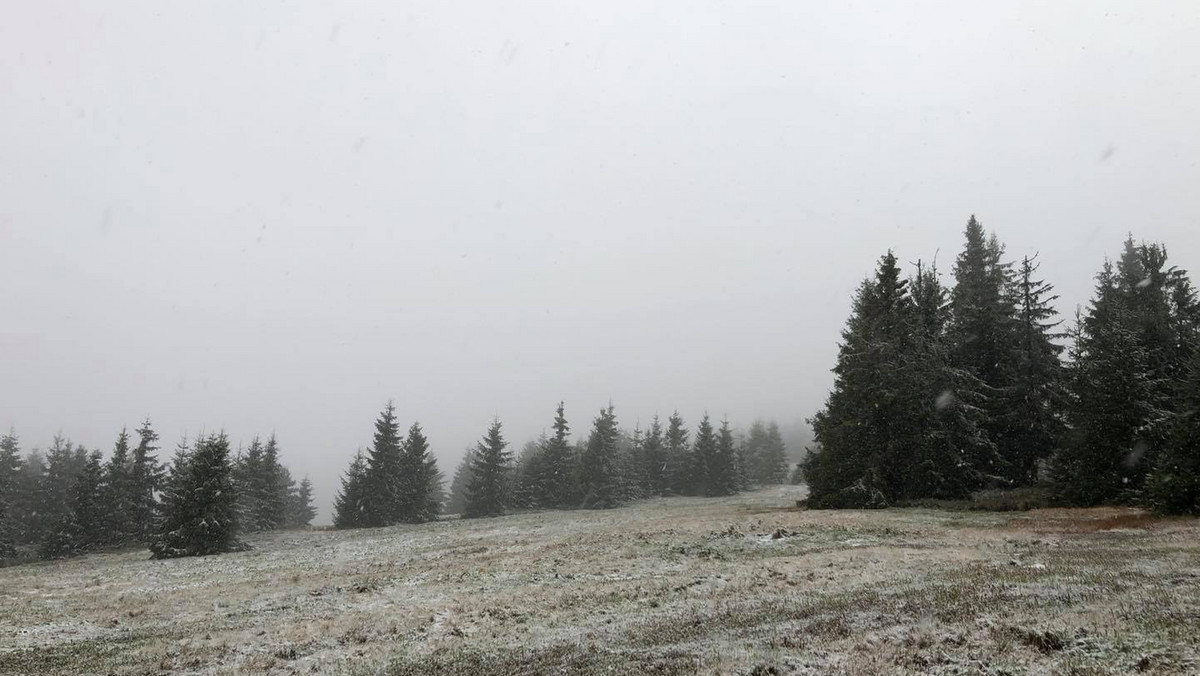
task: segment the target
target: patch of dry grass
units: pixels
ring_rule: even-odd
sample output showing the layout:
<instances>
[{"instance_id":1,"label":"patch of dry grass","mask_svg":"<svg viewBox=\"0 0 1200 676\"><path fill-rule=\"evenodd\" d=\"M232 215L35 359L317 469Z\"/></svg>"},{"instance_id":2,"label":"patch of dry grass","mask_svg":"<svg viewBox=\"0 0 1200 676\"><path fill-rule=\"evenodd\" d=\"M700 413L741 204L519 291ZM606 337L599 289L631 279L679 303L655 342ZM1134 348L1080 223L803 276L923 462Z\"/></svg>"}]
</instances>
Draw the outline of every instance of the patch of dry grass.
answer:
<instances>
[{"instance_id":1,"label":"patch of dry grass","mask_svg":"<svg viewBox=\"0 0 1200 676\"><path fill-rule=\"evenodd\" d=\"M783 487L731 498L653 500L606 512L543 513L352 532L319 531L280 533L255 538L253 551L200 559L150 561L140 552L107 553L78 560L0 569L0 673L229 674L249 673L452 674L738 673L743 674L1024 674L1194 673L1200 669L1200 521L1161 520L1133 510L1037 510L999 514L928 509L826 512L796 510L797 488Z\"/></svg>"}]
</instances>

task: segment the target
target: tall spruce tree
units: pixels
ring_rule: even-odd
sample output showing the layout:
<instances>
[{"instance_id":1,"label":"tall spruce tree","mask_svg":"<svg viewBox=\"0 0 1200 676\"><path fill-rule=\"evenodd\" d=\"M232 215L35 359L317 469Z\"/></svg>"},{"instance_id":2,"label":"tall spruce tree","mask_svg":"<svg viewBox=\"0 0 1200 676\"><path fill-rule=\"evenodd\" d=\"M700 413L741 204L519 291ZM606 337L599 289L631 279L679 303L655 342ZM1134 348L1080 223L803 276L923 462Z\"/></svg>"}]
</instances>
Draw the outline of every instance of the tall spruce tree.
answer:
<instances>
[{"instance_id":1,"label":"tall spruce tree","mask_svg":"<svg viewBox=\"0 0 1200 676\"><path fill-rule=\"evenodd\" d=\"M155 445L159 437L152 427L150 419L146 418L137 431L138 443L132 453L132 467L130 475L130 521L133 526L136 539L142 543L148 543L154 529L154 519L157 509L156 493L160 490L163 479L163 470L157 458L158 446Z\"/></svg>"},{"instance_id":2,"label":"tall spruce tree","mask_svg":"<svg viewBox=\"0 0 1200 676\"><path fill-rule=\"evenodd\" d=\"M245 545L238 540L239 530L238 513L228 437L223 432L199 438L186 462L186 475L180 478L175 492L166 504L166 510L156 538L149 545L155 559L210 555L243 549Z\"/></svg>"},{"instance_id":3,"label":"tall spruce tree","mask_svg":"<svg viewBox=\"0 0 1200 676\"><path fill-rule=\"evenodd\" d=\"M73 447L70 441L60 434L56 434L45 456L45 470L41 477L34 499L30 538L38 543L44 540L49 533L63 523L68 514L72 488L78 475L87 463L88 457L86 450L81 447Z\"/></svg>"},{"instance_id":4,"label":"tall spruce tree","mask_svg":"<svg viewBox=\"0 0 1200 676\"><path fill-rule=\"evenodd\" d=\"M1147 350L1139 339L1135 316L1128 308L1117 275L1107 261L1097 278L1096 292L1087 314L1080 321L1074 337L1069 375L1072 396L1067 413L1070 428L1063 446L1053 459L1051 469L1057 499L1067 504L1092 505L1128 498L1128 490L1135 484L1140 466L1153 441L1147 424L1160 415L1155 406L1155 384L1150 374Z\"/></svg>"},{"instance_id":5,"label":"tall spruce tree","mask_svg":"<svg viewBox=\"0 0 1200 676\"><path fill-rule=\"evenodd\" d=\"M689 433L679 412L675 411L668 419L668 426L665 437L664 470L668 494L677 495L693 494L692 463L689 440Z\"/></svg>"},{"instance_id":6,"label":"tall spruce tree","mask_svg":"<svg viewBox=\"0 0 1200 676\"><path fill-rule=\"evenodd\" d=\"M313 504L313 492L312 483L306 475L301 481L294 495L290 496L288 508L287 528L300 528L309 526L316 515L316 509Z\"/></svg>"},{"instance_id":7,"label":"tall spruce tree","mask_svg":"<svg viewBox=\"0 0 1200 676\"><path fill-rule=\"evenodd\" d=\"M656 413L642 442L642 462L641 473L643 484L650 495L658 496L666 494L668 490L666 452L664 434L659 417Z\"/></svg>"},{"instance_id":8,"label":"tall spruce tree","mask_svg":"<svg viewBox=\"0 0 1200 676\"><path fill-rule=\"evenodd\" d=\"M238 507L240 528L244 532L256 532L262 530L258 518L262 511L261 504L265 498L261 479L263 475L263 446L258 436L252 438L248 448L238 453L233 463L234 469L234 480L238 490Z\"/></svg>"},{"instance_id":9,"label":"tall spruce tree","mask_svg":"<svg viewBox=\"0 0 1200 676\"><path fill-rule=\"evenodd\" d=\"M185 499L186 485L190 460L193 453L193 448L185 434L176 445L172 459L164 472L162 484L162 495L156 506L156 513L154 521L154 526L147 542L151 542L158 538L164 521L168 513L176 509L176 504ZM197 443L203 438L202 434L197 439Z\"/></svg>"},{"instance_id":10,"label":"tall spruce tree","mask_svg":"<svg viewBox=\"0 0 1200 676\"><path fill-rule=\"evenodd\" d=\"M714 496L724 496L736 494L740 489L740 480L738 474L737 451L733 433L728 420L723 420L717 435L717 447L709 465L708 484L708 494Z\"/></svg>"},{"instance_id":11,"label":"tall spruce tree","mask_svg":"<svg viewBox=\"0 0 1200 676\"><path fill-rule=\"evenodd\" d=\"M1148 479L1147 496L1149 505L1160 514L1200 515L1200 349L1196 349L1178 392L1177 409L1173 416L1166 445Z\"/></svg>"},{"instance_id":12,"label":"tall spruce tree","mask_svg":"<svg viewBox=\"0 0 1200 676\"><path fill-rule=\"evenodd\" d=\"M1050 457L1064 434L1063 416L1066 400L1063 365L1060 356L1064 348L1056 342L1065 335L1055 330L1061 323L1054 320L1056 313L1052 304L1059 297L1053 294L1053 286L1035 277L1039 266L1035 258L1025 257L1018 268L1011 292L1016 309L1015 324L1015 364L1007 410L1003 414L1003 427L1008 439L1009 480L1018 485L1031 485L1037 481L1039 464Z\"/></svg>"},{"instance_id":13,"label":"tall spruce tree","mask_svg":"<svg viewBox=\"0 0 1200 676\"><path fill-rule=\"evenodd\" d=\"M465 508L468 489L473 472L474 454L474 448L468 448L464 454L453 475L446 504L445 511L450 514L462 514Z\"/></svg>"},{"instance_id":14,"label":"tall spruce tree","mask_svg":"<svg viewBox=\"0 0 1200 676\"><path fill-rule=\"evenodd\" d=\"M624 499L618 462L618 431L614 409L611 404L599 412L595 420L585 449L580 459L581 491L583 495L582 506L589 509L604 509L618 506Z\"/></svg>"},{"instance_id":15,"label":"tall spruce tree","mask_svg":"<svg viewBox=\"0 0 1200 676\"><path fill-rule=\"evenodd\" d=\"M495 516L503 515L509 505L509 497L506 493L509 485L507 475L511 470L512 458L502 434L501 422L497 419L490 425L487 433L478 444L472 456L472 463L463 516L469 518Z\"/></svg>"},{"instance_id":16,"label":"tall spruce tree","mask_svg":"<svg viewBox=\"0 0 1200 676\"><path fill-rule=\"evenodd\" d=\"M63 558L78 555L104 545L109 539L105 531L104 494L104 472L100 452L96 451L88 455L82 468L75 476L69 491L69 499L65 509L58 522L42 541L40 551L42 558Z\"/></svg>"},{"instance_id":17,"label":"tall spruce tree","mask_svg":"<svg viewBox=\"0 0 1200 676\"><path fill-rule=\"evenodd\" d=\"M755 485L774 485L787 483L789 475L789 471L786 447L777 423L772 421L768 424L756 420L751 426L744 447L747 478L748 482Z\"/></svg>"},{"instance_id":18,"label":"tall spruce tree","mask_svg":"<svg viewBox=\"0 0 1200 676\"><path fill-rule=\"evenodd\" d=\"M18 439L14 431L11 430L0 438L0 561L16 556L17 527L15 521L15 497L21 470L21 459Z\"/></svg>"},{"instance_id":19,"label":"tall spruce tree","mask_svg":"<svg viewBox=\"0 0 1200 676\"><path fill-rule=\"evenodd\" d=\"M44 531L42 521L42 516L39 512L39 503L46 467L43 454L35 449L26 454L20 464L20 471L16 476L10 492L10 527L15 544L20 545L36 544Z\"/></svg>"},{"instance_id":20,"label":"tall spruce tree","mask_svg":"<svg viewBox=\"0 0 1200 676\"><path fill-rule=\"evenodd\" d=\"M763 485L769 483L766 479L767 472L765 467L764 458L767 442L767 432L766 425L760 420L756 420L751 424L744 442L742 451L746 472L747 483L751 485Z\"/></svg>"},{"instance_id":21,"label":"tall spruce tree","mask_svg":"<svg viewBox=\"0 0 1200 676\"><path fill-rule=\"evenodd\" d=\"M787 483L789 479L789 465L787 453L787 447L782 436L778 424L774 421L770 421L767 427L767 435L766 444L761 459L762 477L764 483L777 485Z\"/></svg>"},{"instance_id":22,"label":"tall spruce tree","mask_svg":"<svg viewBox=\"0 0 1200 676\"><path fill-rule=\"evenodd\" d=\"M1200 313L1187 272L1167 265L1167 250L1160 244L1135 243L1130 236L1115 267L1107 262L1099 275L1096 292L1087 314L1077 324L1068 381L1071 395L1067 418L1069 428L1064 445L1051 464L1057 498L1066 503L1087 505L1105 502L1140 502L1145 499L1144 484L1150 469L1164 466L1157 455L1176 444L1175 422L1182 410L1181 384L1186 381L1189 357L1196 348L1196 333L1200 328Z\"/></svg>"},{"instance_id":23,"label":"tall spruce tree","mask_svg":"<svg viewBox=\"0 0 1200 676\"><path fill-rule=\"evenodd\" d=\"M902 278L895 256L889 251L880 261L875 277L862 282L854 299L852 314L843 333L834 372L836 381L824 407L811 419L816 447L803 463L803 474L808 485L810 506L821 508L884 508L902 492L900 457L906 449L911 384L905 381L898 367L905 357L913 311L907 280ZM893 435L892 431L904 431L903 435Z\"/></svg>"},{"instance_id":24,"label":"tall spruce tree","mask_svg":"<svg viewBox=\"0 0 1200 676\"><path fill-rule=\"evenodd\" d=\"M979 469L1014 482L1023 477L1024 459L1029 452L1011 432L1015 419L1009 414L1018 395L1014 390L1017 367L1015 308L1010 290L1013 277L1011 264L1002 261L1003 249L994 234L989 237L973 214L966 225L964 246L954 265L955 286L950 295L949 315L946 330L950 365L967 373L977 379L981 396L977 403L984 411L981 421L988 439L995 445L1001 466Z\"/></svg>"},{"instance_id":25,"label":"tall spruce tree","mask_svg":"<svg viewBox=\"0 0 1200 676\"><path fill-rule=\"evenodd\" d=\"M442 479L437 467L436 460L430 451L428 441L418 423L413 423L403 444L403 465L405 473L405 492L402 498L402 509L404 520L411 523L420 523L436 519L441 510L440 498Z\"/></svg>"},{"instance_id":26,"label":"tall spruce tree","mask_svg":"<svg viewBox=\"0 0 1200 676\"><path fill-rule=\"evenodd\" d=\"M104 516L104 525L106 544L120 545L138 540L139 530L136 523L132 521L134 514L133 464L130 455L128 430L122 429L114 446L113 452L105 466L101 508Z\"/></svg>"},{"instance_id":27,"label":"tall spruce tree","mask_svg":"<svg viewBox=\"0 0 1200 676\"><path fill-rule=\"evenodd\" d=\"M692 479L691 494L703 496L716 495L713 491L715 487L710 485L714 478L713 473L717 468L717 463L715 457L718 452L718 444L716 434L707 413L705 413L702 418L697 430L691 455L692 463L691 475Z\"/></svg>"},{"instance_id":28,"label":"tall spruce tree","mask_svg":"<svg viewBox=\"0 0 1200 676\"><path fill-rule=\"evenodd\" d=\"M285 524L291 479L290 474L282 464L279 457L279 446L275 434L271 433L263 447L261 462L257 468L257 475L252 477L254 489L258 495L253 520L255 530L271 530L279 528Z\"/></svg>"},{"instance_id":29,"label":"tall spruce tree","mask_svg":"<svg viewBox=\"0 0 1200 676\"><path fill-rule=\"evenodd\" d=\"M540 470L541 502L543 507L554 508L574 507L578 504L574 455L569 438L570 427L566 418L564 403L560 401L557 407L552 428L554 433L545 441Z\"/></svg>"},{"instance_id":30,"label":"tall spruce tree","mask_svg":"<svg viewBox=\"0 0 1200 676\"><path fill-rule=\"evenodd\" d=\"M899 407L908 406L908 426L897 429L896 434L904 434L903 446L896 447L908 456L900 458L903 488L898 495L903 499L940 498L963 498L982 486L1002 483L1007 463L999 456L997 447L986 432L987 411L980 405L987 401L979 391L984 386L970 369L953 366L948 353L945 339L949 310L946 293L935 266L926 267L918 260L915 276L910 280L913 312L906 356L896 369L898 377L909 386L911 397L896 402Z\"/></svg>"},{"instance_id":31,"label":"tall spruce tree","mask_svg":"<svg viewBox=\"0 0 1200 676\"><path fill-rule=\"evenodd\" d=\"M516 457L512 472L509 473L509 493L512 497L511 503L514 508L530 509L544 506L544 487L542 483L543 478L544 450L547 438L528 440Z\"/></svg>"},{"instance_id":32,"label":"tall spruce tree","mask_svg":"<svg viewBox=\"0 0 1200 676\"><path fill-rule=\"evenodd\" d=\"M402 499L403 465L402 442L394 405L390 400L376 420L373 443L367 454L367 466L365 476L365 499L361 522L366 526L384 526L398 523L402 518Z\"/></svg>"},{"instance_id":33,"label":"tall spruce tree","mask_svg":"<svg viewBox=\"0 0 1200 676\"><path fill-rule=\"evenodd\" d=\"M368 465L367 458L363 450L359 450L341 480L341 488L335 498L334 507L334 525L338 528L359 528L367 525L365 517L366 509L369 498L367 494L367 475Z\"/></svg>"}]
</instances>

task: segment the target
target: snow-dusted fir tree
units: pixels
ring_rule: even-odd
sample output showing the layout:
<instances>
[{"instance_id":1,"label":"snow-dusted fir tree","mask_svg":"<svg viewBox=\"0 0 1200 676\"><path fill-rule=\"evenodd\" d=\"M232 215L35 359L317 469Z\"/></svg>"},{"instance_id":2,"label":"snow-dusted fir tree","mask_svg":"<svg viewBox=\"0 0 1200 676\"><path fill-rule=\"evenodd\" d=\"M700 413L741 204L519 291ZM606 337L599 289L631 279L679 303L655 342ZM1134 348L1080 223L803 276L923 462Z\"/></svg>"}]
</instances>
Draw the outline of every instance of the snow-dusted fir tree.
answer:
<instances>
[{"instance_id":1,"label":"snow-dusted fir tree","mask_svg":"<svg viewBox=\"0 0 1200 676\"><path fill-rule=\"evenodd\" d=\"M155 559L216 554L242 549L246 546L238 540L239 528L235 486L228 438L223 432L199 438L186 462L186 467L165 504L165 510L157 535L149 546Z\"/></svg>"},{"instance_id":2,"label":"snow-dusted fir tree","mask_svg":"<svg viewBox=\"0 0 1200 676\"><path fill-rule=\"evenodd\" d=\"M716 452L711 458L709 467L708 494L712 496L721 496L732 495L738 492L740 488L740 481L738 473L737 451L733 433L728 420L723 420L717 434L717 447Z\"/></svg>"},{"instance_id":3,"label":"snow-dusted fir tree","mask_svg":"<svg viewBox=\"0 0 1200 676\"><path fill-rule=\"evenodd\" d=\"M14 517L16 513L14 498L17 492L17 488L22 466L18 439L14 431L10 430L7 434L0 436L0 561L17 555L15 547L18 530Z\"/></svg>"},{"instance_id":4,"label":"snow-dusted fir tree","mask_svg":"<svg viewBox=\"0 0 1200 676\"><path fill-rule=\"evenodd\" d=\"M316 510L313 504L313 490L311 480L306 476L301 480L296 491L289 496L288 505L287 528L297 528L309 526L316 515Z\"/></svg>"},{"instance_id":5,"label":"snow-dusted fir tree","mask_svg":"<svg viewBox=\"0 0 1200 676\"><path fill-rule=\"evenodd\" d=\"M367 463L364 479L364 492L361 513L361 525L370 527L391 525L402 521L402 498L403 468L402 441L394 404L389 401L376 420L373 443L367 454Z\"/></svg>"},{"instance_id":6,"label":"snow-dusted fir tree","mask_svg":"<svg viewBox=\"0 0 1200 676\"><path fill-rule=\"evenodd\" d=\"M659 416L655 413L642 443L642 465L641 470L642 484L650 495L658 496L667 494L668 487L666 471L667 467L664 434Z\"/></svg>"},{"instance_id":7,"label":"snow-dusted fir tree","mask_svg":"<svg viewBox=\"0 0 1200 676\"><path fill-rule=\"evenodd\" d=\"M114 446L113 452L103 470L102 510L105 520L106 544L120 545L136 541L140 531L134 521L134 506L133 463L130 457L129 436L126 430L122 429Z\"/></svg>"},{"instance_id":8,"label":"snow-dusted fir tree","mask_svg":"<svg viewBox=\"0 0 1200 676\"><path fill-rule=\"evenodd\" d=\"M507 475L511 468L511 454L507 449L507 442L503 439L501 422L497 418L490 426L487 433L478 444L472 456L472 467L466 495L463 516L470 518L502 515L508 507L508 497L505 492L508 486Z\"/></svg>"},{"instance_id":9,"label":"snow-dusted fir tree","mask_svg":"<svg viewBox=\"0 0 1200 676\"><path fill-rule=\"evenodd\" d=\"M552 426L553 434L546 439L539 469L540 505L549 508L563 508L578 506L576 462L569 438L570 428L565 415L565 404L560 401L556 409L554 421Z\"/></svg>"},{"instance_id":10,"label":"snow-dusted fir tree","mask_svg":"<svg viewBox=\"0 0 1200 676\"><path fill-rule=\"evenodd\" d=\"M411 523L419 523L436 519L441 510L440 500L442 477L437 467L436 459L430 451L428 440L424 434L419 423L413 423L402 446L401 516L403 521Z\"/></svg>"},{"instance_id":11,"label":"snow-dusted fir tree","mask_svg":"<svg viewBox=\"0 0 1200 676\"><path fill-rule=\"evenodd\" d=\"M689 433L679 412L675 410L668 420L668 425L664 441L664 471L667 488L666 494L678 495L693 494L692 463L689 440Z\"/></svg>"},{"instance_id":12,"label":"snow-dusted fir tree","mask_svg":"<svg viewBox=\"0 0 1200 676\"><path fill-rule=\"evenodd\" d=\"M718 495L719 487L712 485L716 477L716 473L720 471L720 464L716 457L718 453L718 438L708 415L706 412L699 423L694 441L691 455L692 465L691 473L692 479L692 494L703 496Z\"/></svg>"},{"instance_id":13,"label":"snow-dusted fir tree","mask_svg":"<svg viewBox=\"0 0 1200 676\"><path fill-rule=\"evenodd\" d=\"M1178 390L1177 413L1174 414L1166 444L1159 456L1147 481L1147 496L1149 505L1158 513L1200 515L1200 349L1196 349L1183 381Z\"/></svg>"},{"instance_id":14,"label":"snow-dusted fir tree","mask_svg":"<svg viewBox=\"0 0 1200 676\"><path fill-rule=\"evenodd\" d=\"M157 492L161 489L164 472L157 458L158 445L158 436L152 427L150 419L146 418L137 431L138 443L132 453L132 468L130 474L130 521L134 528L136 540L146 544L154 531L154 523L157 510Z\"/></svg>"},{"instance_id":15,"label":"snow-dusted fir tree","mask_svg":"<svg viewBox=\"0 0 1200 676\"><path fill-rule=\"evenodd\" d=\"M111 539L105 529L106 519L104 511L104 475L100 452L96 451L88 456L82 468L73 481L69 491L69 498L64 512L57 523L42 541L40 551L42 558L61 558L73 556L98 548Z\"/></svg>"},{"instance_id":16,"label":"snow-dusted fir tree","mask_svg":"<svg viewBox=\"0 0 1200 676\"><path fill-rule=\"evenodd\" d=\"M585 508L596 509L612 508L621 504L624 499L618 462L618 430L614 409L611 405L601 410L595 420L584 451L580 459L580 475L582 498L582 504Z\"/></svg>"},{"instance_id":17,"label":"snow-dusted fir tree","mask_svg":"<svg viewBox=\"0 0 1200 676\"><path fill-rule=\"evenodd\" d=\"M334 525L338 528L359 528L367 525L365 518L367 500L366 489L367 458L363 450L359 450L341 480L341 488L335 499L334 506Z\"/></svg>"},{"instance_id":18,"label":"snow-dusted fir tree","mask_svg":"<svg viewBox=\"0 0 1200 676\"><path fill-rule=\"evenodd\" d=\"M445 512L451 514L462 514L465 508L468 489L473 471L473 464L474 448L468 448L464 454L458 465L451 481L445 506Z\"/></svg>"}]
</instances>

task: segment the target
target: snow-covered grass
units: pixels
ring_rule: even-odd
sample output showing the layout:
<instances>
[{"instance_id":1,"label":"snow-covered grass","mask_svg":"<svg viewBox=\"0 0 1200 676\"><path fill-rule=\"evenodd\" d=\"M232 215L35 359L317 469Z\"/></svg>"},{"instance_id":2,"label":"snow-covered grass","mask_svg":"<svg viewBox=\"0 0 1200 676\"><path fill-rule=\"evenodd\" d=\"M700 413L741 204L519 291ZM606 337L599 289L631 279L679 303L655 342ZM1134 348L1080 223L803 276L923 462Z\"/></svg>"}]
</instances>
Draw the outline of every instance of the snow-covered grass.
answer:
<instances>
[{"instance_id":1,"label":"snow-covered grass","mask_svg":"<svg viewBox=\"0 0 1200 676\"><path fill-rule=\"evenodd\" d=\"M664 499L604 512L556 512L347 532L313 531L279 533L252 538L253 551L214 557L151 562L143 550L97 555L77 560L0 569L0 673L164 673L525 674L548 673L792 673L1099 674L1200 673L1200 520L1157 520L1130 509L1048 510L1004 514L913 509L872 512L797 511L798 488L783 487L725 499Z\"/></svg>"}]
</instances>

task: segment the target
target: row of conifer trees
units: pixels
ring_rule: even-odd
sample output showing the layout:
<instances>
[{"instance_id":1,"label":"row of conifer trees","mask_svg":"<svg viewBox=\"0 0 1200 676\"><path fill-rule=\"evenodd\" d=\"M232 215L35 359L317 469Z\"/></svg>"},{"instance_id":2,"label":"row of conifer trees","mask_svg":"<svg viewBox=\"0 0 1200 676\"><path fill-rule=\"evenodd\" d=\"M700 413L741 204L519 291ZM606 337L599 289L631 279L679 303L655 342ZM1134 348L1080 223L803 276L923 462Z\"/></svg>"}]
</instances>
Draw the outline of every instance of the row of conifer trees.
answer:
<instances>
[{"instance_id":1,"label":"row of conifer trees","mask_svg":"<svg viewBox=\"0 0 1200 676\"><path fill-rule=\"evenodd\" d=\"M1027 257L1016 263L1005 259L1003 246L972 217L966 226L966 242L953 267L954 287L946 290L935 267L918 262L907 279L891 251L883 256L875 273L858 288L834 369L835 384L824 407L812 419L816 445L799 469L810 488L810 504L815 507L880 507L928 498L962 499L983 488L1036 487L1058 505L1092 505L1104 503L1146 504L1166 513L1200 512L1200 304L1186 271L1168 265L1165 246L1127 239L1117 263L1104 262L1091 303L1065 332L1056 318L1054 287L1039 277L1037 261Z\"/></svg>"},{"instance_id":2,"label":"row of conifer trees","mask_svg":"<svg viewBox=\"0 0 1200 676\"><path fill-rule=\"evenodd\" d=\"M671 495L725 496L754 485L785 483L789 471L786 451L777 424L754 423L745 439L737 442L727 421L717 429L706 415L700 422L693 443L681 417L676 412L664 427L655 416L648 430L629 433L619 428L613 406L600 410L586 439L572 444L563 404L558 406L550 434L528 443L515 457L504 437L501 422L495 419L477 445L465 454L446 495L442 477L419 425L415 423L403 439L393 404L389 403L377 420L373 447L356 455L346 473L335 503L334 525L343 528L366 527L429 521L443 510L469 517L492 516L519 509L610 508L635 498Z\"/></svg>"},{"instance_id":3,"label":"row of conifer trees","mask_svg":"<svg viewBox=\"0 0 1200 676\"><path fill-rule=\"evenodd\" d=\"M90 451L58 435L44 454L36 450L23 455L15 432L0 437L0 558L16 558L22 551L46 558L63 558L107 547L148 546L158 558L229 550L242 532L308 525L316 515L312 503L312 485L306 477L298 485L280 461L278 444L273 434L264 445L256 437L247 451L232 455L225 434L201 436L192 443L181 441L171 462L164 466L157 460L158 436L147 419L136 432L136 442L122 429L107 460L98 450Z\"/></svg>"}]
</instances>

